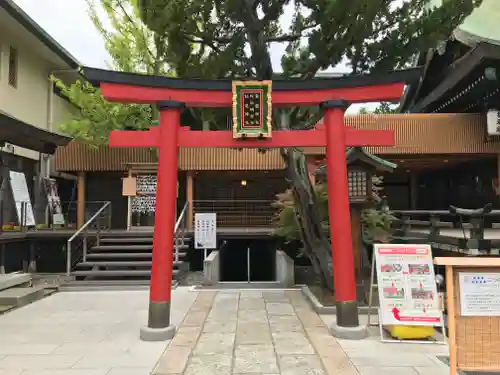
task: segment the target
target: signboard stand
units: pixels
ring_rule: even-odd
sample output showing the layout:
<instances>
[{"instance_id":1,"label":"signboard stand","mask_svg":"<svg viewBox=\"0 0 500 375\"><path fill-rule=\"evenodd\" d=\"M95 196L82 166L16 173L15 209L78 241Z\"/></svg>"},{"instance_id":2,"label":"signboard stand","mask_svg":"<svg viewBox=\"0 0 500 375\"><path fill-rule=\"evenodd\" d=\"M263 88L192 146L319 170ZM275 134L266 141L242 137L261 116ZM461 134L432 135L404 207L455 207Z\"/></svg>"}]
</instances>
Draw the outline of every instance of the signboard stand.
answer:
<instances>
[{"instance_id":1,"label":"signboard stand","mask_svg":"<svg viewBox=\"0 0 500 375\"><path fill-rule=\"evenodd\" d=\"M375 244L372 259L368 314L368 325L371 325L370 314L373 303L373 291L376 286L378 290L379 303L378 314L378 325L382 342L426 343L439 344L446 344L446 338L444 334L442 340L432 339L427 340L386 338L384 327L387 326L432 328L441 327L444 333L444 323L434 272L431 249L430 245L416 244ZM375 273L377 277L377 284L375 284Z\"/></svg>"},{"instance_id":2,"label":"signboard stand","mask_svg":"<svg viewBox=\"0 0 500 375\"><path fill-rule=\"evenodd\" d=\"M208 255L208 250L217 249L217 234L216 213L195 213L195 224L194 233L195 249L203 249L204 253L204 261Z\"/></svg>"},{"instance_id":3,"label":"signboard stand","mask_svg":"<svg viewBox=\"0 0 500 375\"><path fill-rule=\"evenodd\" d=\"M57 182L55 179L49 178L43 178L43 184L46 196L48 207L52 217L52 224L64 226L65 224L65 220L60 199L59 194L58 196Z\"/></svg>"},{"instance_id":4,"label":"signboard stand","mask_svg":"<svg viewBox=\"0 0 500 375\"><path fill-rule=\"evenodd\" d=\"M483 258L469 257L436 257L435 264L444 265L446 269L446 285L448 318L449 356L450 374L455 375L458 371L471 372L483 372L494 373L500 371L500 258L488 257Z\"/></svg>"}]
</instances>

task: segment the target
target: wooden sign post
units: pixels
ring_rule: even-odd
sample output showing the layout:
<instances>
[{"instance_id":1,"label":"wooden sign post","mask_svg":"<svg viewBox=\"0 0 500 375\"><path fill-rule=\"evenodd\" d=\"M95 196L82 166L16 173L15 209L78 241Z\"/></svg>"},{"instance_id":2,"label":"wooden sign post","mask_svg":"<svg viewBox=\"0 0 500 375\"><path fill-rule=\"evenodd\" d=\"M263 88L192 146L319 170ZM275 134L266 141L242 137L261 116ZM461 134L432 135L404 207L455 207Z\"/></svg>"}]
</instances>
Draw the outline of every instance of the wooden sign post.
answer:
<instances>
[{"instance_id":1,"label":"wooden sign post","mask_svg":"<svg viewBox=\"0 0 500 375\"><path fill-rule=\"evenodd\" d=\"M482 372L495 372L500 371L500 258L442 257L437 257L434 264L446 266L446 281L447 301L450 374L454 375L459 371Z\"/></svg>"}]
</instances>

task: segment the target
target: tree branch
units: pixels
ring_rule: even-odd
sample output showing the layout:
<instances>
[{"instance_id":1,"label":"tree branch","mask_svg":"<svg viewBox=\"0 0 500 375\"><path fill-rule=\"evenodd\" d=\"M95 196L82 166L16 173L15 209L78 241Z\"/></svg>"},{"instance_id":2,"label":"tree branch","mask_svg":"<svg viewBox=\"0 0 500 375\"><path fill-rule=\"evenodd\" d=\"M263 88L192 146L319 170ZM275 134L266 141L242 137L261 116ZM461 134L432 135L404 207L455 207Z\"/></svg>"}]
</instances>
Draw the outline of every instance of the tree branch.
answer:
<instances>
[{"instance_id":1,"label":"tree branch","mask_svg":"<svg viewBox=\"0 0 500 375\"><path fill-rule=\"evenodd\" d=\"M122 0L118 0L117 2L118 6L119 6L128 22L139 32L142 33L142 30L138 27L136 23L128 13L123 5ZM146 42L146 48L152 59L155 59L155 56L147 44Z\"/></svg>"},{"instance_id":2,"label":"tree branch","mask_svg":"<svg viewBox=\"0 0 500 375\"><path fill-rule=\"evenodd\" d=\"M183 37L186 41L187 41L191 43L200 44L207 46L211 48L218 53L220 53L221 49L217 46L216 46L214 42L216 40L205 39L199 38L191 36L184 32Z\"/></svg>"}]
</instances>

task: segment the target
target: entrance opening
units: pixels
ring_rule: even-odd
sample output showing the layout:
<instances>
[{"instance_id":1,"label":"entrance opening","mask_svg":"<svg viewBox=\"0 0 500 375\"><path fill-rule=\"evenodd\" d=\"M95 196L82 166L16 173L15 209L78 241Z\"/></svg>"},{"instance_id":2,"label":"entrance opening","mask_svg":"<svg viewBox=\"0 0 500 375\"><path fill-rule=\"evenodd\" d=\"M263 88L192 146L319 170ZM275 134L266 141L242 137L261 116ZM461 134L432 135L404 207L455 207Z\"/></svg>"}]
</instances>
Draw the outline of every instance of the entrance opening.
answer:
<instances>
[{"instance_id":1,"label":"entrance opening","mask_svg":"<svg viewBox=\"0 0 500 375\"><path fill-rule=\"evenodd\" d=\"M273 241L265 240L253 240L239 239L237 240L228 240L226 244L220 252L220 280L223 282L271 282L276 280L275 275L276 253Z\"/></svg>"}]
</instances>

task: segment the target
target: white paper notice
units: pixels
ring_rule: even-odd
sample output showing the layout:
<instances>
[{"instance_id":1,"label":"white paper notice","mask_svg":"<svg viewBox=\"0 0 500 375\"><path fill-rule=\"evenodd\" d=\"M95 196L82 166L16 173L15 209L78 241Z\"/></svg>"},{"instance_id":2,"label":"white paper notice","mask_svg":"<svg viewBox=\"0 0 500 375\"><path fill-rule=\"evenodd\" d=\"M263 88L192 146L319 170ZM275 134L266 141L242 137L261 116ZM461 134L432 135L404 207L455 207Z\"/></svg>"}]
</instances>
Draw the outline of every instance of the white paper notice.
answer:
<instances>
[{"instance_id":1,"label":"white paper notice","mask_svg":"<svg viewBox=\"0 0 500 375\"><path fill-rule=\"evenodd\" d=\"M195 248L198 249L217 249L217 239L216 232L217 234L216 221L216 213L195 213L195 228L194 232Z\"/></svg>"},{"instance_id":2,"label":"white paper notice","mask_svg":"<svg viewBox=\"0 0 500 375\"><path fill-rule=\"evenodd\" d=\"M23 225L30 226L36 226L33 209L25 176L23 172L9 171L10 182L12 193L15 203L19 222L21 222L21 219L24 213L23 221L24 221ZM26 212L22 213L22 205L25 204Z\"/></svg>"},{"instance_id":3,"label":"white paper notice","mask_svg":"<svg viewBox=\"0 0 500 375\"><path fill-rule=\"evenodd\" d=\"M477 272L473 273L459 272L461 316L500 316L500 273L489 273Z\"/></svg>"},{"instance_id":4,"label":"white paper notice","mask_svg":"<svg viewBox=\"0 0 500 375\"><path fill-rule=\"evenodd\" d=\"M399 325L432 326L440 325L442 313L441 313L434 272L431 249L430 245L412 244L376 244L374 247L377 270L377 278L380 306L380 318L382 325Z\"/></svg>"}]
</instances>

